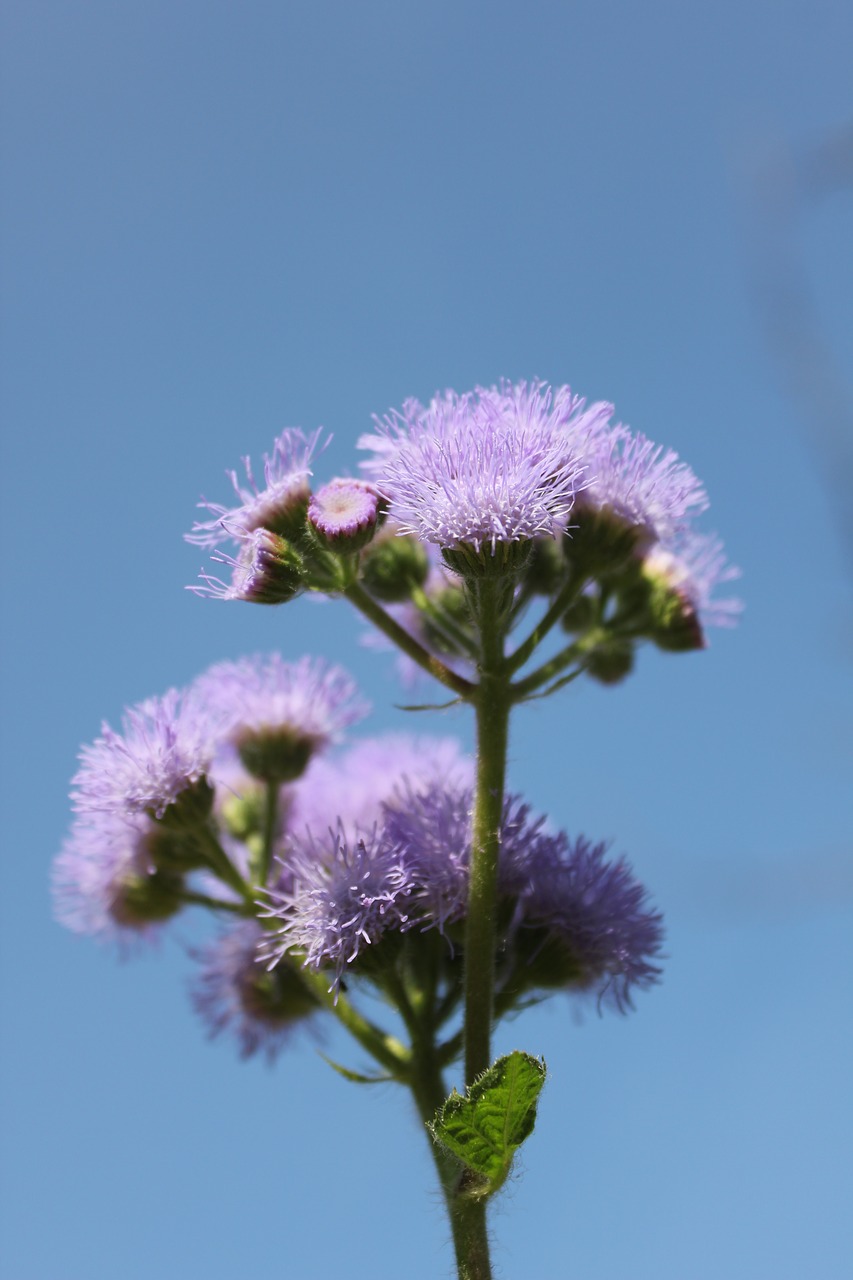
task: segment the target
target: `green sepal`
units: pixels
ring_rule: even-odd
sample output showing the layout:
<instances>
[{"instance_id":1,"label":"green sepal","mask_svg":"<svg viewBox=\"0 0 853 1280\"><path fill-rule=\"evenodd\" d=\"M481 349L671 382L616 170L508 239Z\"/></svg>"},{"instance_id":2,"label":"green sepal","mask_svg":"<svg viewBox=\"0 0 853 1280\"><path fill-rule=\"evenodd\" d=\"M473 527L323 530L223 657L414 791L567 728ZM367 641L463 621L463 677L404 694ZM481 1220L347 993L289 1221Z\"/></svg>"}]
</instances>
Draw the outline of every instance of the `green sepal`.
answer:
<instances>
[{"instance_id":1,"label":"green sepal","mask_svg":"<svg viewBox=\"0 0 853 1280\"><path fill-rule=\"evenodd\" d=\"M322 1053L318 1051L320 1057L335 1071L345 1079L353 1083L368 1084L386 1083L392 1081L393 1077L388 1074L365 1075L347 1068Z\"/></svg>"},{"instance_id":2,"label":"green sepal","mask_svg":"<svg viewBox=\"0 0 853 1280\"><path fill-rule=\"evenodd\" d=\"M428 1127L434 1139L460 1160L464 1167L458 1190L460 1195L477 1199L487 1198L499 1190L508 1177L515 1152L533 1130L539 1095L546 1079L545 1062L520 1050L499 1059L468 1087L464 1096L454 1091L445 1101Z\"/></svg>"}]
</instances>

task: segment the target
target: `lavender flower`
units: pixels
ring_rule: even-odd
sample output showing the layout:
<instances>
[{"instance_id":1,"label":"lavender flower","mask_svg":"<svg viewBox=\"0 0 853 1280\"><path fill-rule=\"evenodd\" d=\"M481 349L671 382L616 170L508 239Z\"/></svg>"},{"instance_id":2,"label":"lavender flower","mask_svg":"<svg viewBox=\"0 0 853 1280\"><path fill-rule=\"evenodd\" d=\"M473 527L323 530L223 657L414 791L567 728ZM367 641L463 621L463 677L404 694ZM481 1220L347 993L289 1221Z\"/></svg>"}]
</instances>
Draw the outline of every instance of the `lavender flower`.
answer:
<instances>
[{"instance_id":1,"label":"lavender flower","mask_svg":"<svg viewBox=\"0 0 853 1280\"><path fill-rule=\"evenodd\" d=\"M297 838L309 831L321 839L329 829L341 826L351 841L357 839L359 832L372 830L382 819L383 805L400 795L415 795L441 782L450 787L469 786L473 777L473 761L462 753L458 742L451 738L414 737L401 734L390 734L379 737L363 739L338 757L320 757L312 761L305 775L290 791L288 827Z\"/></svg>"},{"instance_id":2,"label":"lavender flower","mask_svg":"<svg viewBox=\"0 0 853 1280\"><path fill-rule=\"evenodd\" d=\"M578 460L568 425L583 418L583 403L562 387L556 394L538 383L478 390L460 396L450 390L426 407L408 400L401 411L377 422L379 435L361 437L359 445L374 452L365 466L401 530L447 549L473 547L478 555L487 547L494 556L497 545L528 541L540 535L556 536L567 528L573 500L584 479L584 464Z\"/></svg>"},{"instance_id":3,"label":"lavender flower","mask_svg":"<svg viewBox=\"0 0 853 1280\"><path fill-rule=\"evenodd\" d=\"M662 940L662 916L648 905L646 890L634 877L624 858L608 862L604 843L595 845L581 837L572 846L564 836L539 841L532 857L523 858L523 878L527 879L520 892L520 929L545 930L551 941L557 943L569 965L572 986L596 993L600 1001L611 1001L621 1012L630 1007L633 988L645 989L657 981L661 970L653 962L659 953Z\"/></svg>"},{"instance_id":4,"label":"lavender flower","mask_svg":"<svg viewBox=\"0 0 853 1280\"><path fill-rule=\"evenodd\" d=\"M234 1036L243 1059L262 1053L270 1063L274 1061L291 1036L295 1027L317 1008L316 1002L298 975L286 963L269 972L259 961L257 951L265 930L255 921L245 921L221 934L215 943L193 954L202 966L191 988L192 1004L207 1026L212 1038L228 1032Z\"/></svg>"},{"instance_id":5,"label":"lavender flower","mask_svg":"<svg viewBox=\"0 0 853 1280\"><path fill-rule=\"evenodd\" d=\"M260 914L283 921L280 928L262 941L258 954L273 967L291 952L303 955L305 964L317 969L330 967L334 972L333 988L338 988L345 968L390 932L398 931L407 924L407 901L411 893L410 873L400 852L376 831L351 840L340 827L322 841L309 837L292 845L285 863L293 884L292 890L270 889L271 906Z\"/></svg>"},{"instance_id":6,"label":"lavender flower","mask_svg":"<svg viewBox=\"0 0 853 1280\"><path fill-rule=\"evenodd\" d=\"M686 526L689 518L705 510L708 504L706 492L688 465L680 461L675 452L657 445L641 434L633 435L621 424L611 428L604 426L589 434L585 454L589 469L589 483L580 499L576 514L583 528L583 513L591 511L610 512L619 521L636 530L647 546L658 540L671 537Z\"/></svg>"},{"instance_id":7,"label":"lavender flower","mask_svg":"<svg viewBox=\"0 0 853 1280\"><path fill-rule=\"evenodd\" d=\"M79 812L105 811L120 814L152 813L159 818L186 791L204 778L211 762L215 732L215 719L204 713L197 703L179 691L170 690L161 698L152 698L128 710L123 718L123 733L119 734L103 723L101 737L80 751L81 767L72 781L74 807Z\"/></svg>"},{"instance_id":8,"label":"lavender flower","mask_svg":"<svg viewBox=\"0 0 853 1280\"><path fill-rule=\"evenodd\" d=\"M180 881L157 871L151 853L151 838L155 825L145 816L122 817L113 813L94 812L83 816L74 823L53 868L53 896L57 919L73 931L112 940L133 935L151 938L156 934L158 924L173 914L180 906Z\"/></svg>"},{"instance_id":9,"label":"lavender flower","mask_svg":"<svg viewBox=\"0 0 853 1280\"><path fill-rule=\"evenodd\" d=\"M288 781L300 775L313 754L338 738L342 730L365 714L368 706L357 699L354 682L342 669L308 657L287 664L277 653L213 665L193 686L193 697L222 723L222 735L235 745L245 766L253 776L268 780Z\"/></svg>"},{"instance_id":10,"label":"lavender flower","mask_svg":"<svg viewBox=\"0 0 853 1280\"><path fill-rule=\"evenodd\" d=\"M283 431L274 443L272 453L264 456L264 487L259 487L254 478L250 458L243 458L247 483L240 482L235 471L227 472L239 501L237 505L228 507L202 500L198 505L212 514L212 519L195 523L186 540L201 547L212 548L230 540L238 541L260 527L287 536L291 534L293 524L303 518L310 494L308 481L312 473L309 465L321 433L320 429L307 437L300 429L288 428Z\"/></svg>"}]
</instances>

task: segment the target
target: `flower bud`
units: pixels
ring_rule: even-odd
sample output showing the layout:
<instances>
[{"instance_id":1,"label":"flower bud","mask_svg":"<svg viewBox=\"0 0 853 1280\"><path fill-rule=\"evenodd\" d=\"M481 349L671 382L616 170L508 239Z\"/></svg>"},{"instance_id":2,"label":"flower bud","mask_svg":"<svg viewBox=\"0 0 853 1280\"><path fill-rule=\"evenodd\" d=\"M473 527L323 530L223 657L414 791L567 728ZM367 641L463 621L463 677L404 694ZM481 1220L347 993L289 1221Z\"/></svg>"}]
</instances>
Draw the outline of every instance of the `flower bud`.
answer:
<instances>
[{"instance_id":1,"label":"flower bud","mask_svg":"<svg viewBox=\"0 0 853 1280\"><path fill-rule=\"evenodd\" d=\"M339 553L350 553L360 550L372 540L377 527L379 498L372 486L360 480L335 479L316 492L311 498L307 511L308 525L317 541L324 549Z\"/></svg>"},{"instance_id":2,"label":"flower bud","mask_svg":"<svg viewBox=\"0 0 853 1280\"><path fill-rule=\"evenodd\" d=\"M414 587L424 586L429 572L429 559L424 545L412 536L395 534L392 528L385 528L363 554L361 565L362 580L365 587L376 598L386 603L396 603L408 600Z\"/></svg>"},{"instance_id":3,"label":"flower bud","mask_svg":"<svg viewBox=\"0 0 853 1280\"><path fill-rule=\"evenodd\" d=\"M614 637L608 637L589 653L585 662L585 671L593 678L605 685L612 685L620 682L633 670L634 660L634 650L630 641Z\"/></svg>"},{"instance_id":4,"label":"flower bud","mask_svg":"<svg viewBox=\"0 0 853 1280\"><path fill-rule=\"evenodd\" d=\"M566 579L567 566L562 547L557 539L549 537L535 539L530 559L525 570L525 585L534 595L553 596Z\"/></svg>"}]
</instances>

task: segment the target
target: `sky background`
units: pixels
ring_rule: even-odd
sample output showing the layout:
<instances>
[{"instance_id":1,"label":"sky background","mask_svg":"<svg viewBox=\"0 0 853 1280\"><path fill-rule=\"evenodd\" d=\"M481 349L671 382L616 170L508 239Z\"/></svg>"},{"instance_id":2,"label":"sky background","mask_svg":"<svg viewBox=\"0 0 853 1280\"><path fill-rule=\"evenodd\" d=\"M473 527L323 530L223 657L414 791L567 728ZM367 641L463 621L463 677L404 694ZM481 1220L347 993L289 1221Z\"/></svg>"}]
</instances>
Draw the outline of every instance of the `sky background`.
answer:
<instances>
[{"instance_id":1,"label":"sky background","mask_svg":"<svg viewBox=\"0 0 853 1280\"><path fill-rule=\"evenodd\" d=\"M452 1258L426 1146L405 1096L346 1084L302 1040L271 1070L206 1037L185 996L196 923L183 917L164 946L129 961L53 923L48 871L68 824L67 790L78 747L127 704L187 681L213 661L280 647L288 658L312 651L348 665L376 707L364 731L406 728L471 737L465 714L406 722L386 658L359 645L360 625L343 604L270 610L199 600L186 591L204 556L181 541L200 493L225 499L225 469L264 452L284 425L334 432L317 478L356 468L355 438L405 396L536 376L615 403L620 418L688 459L711 492L709 519L742 569L743 623L692 656L643 655L631 680L615 690L589 685L519 711L511 738L511 785L570 832L611 839L651 889L667 920L666 980L623 1019L557 1001L500 1030L497 1047L545 1054L550 1072L537 1129L493 1215L496 1275L593 1280L843 1280L853 1264L850 1200L853 932L851 821L853 554L839 515L852 479L827 431L843 420L821 402L833 366L849 392L853 282L850 248L851 7L840 0L526 3L265 3L6 0L2 21L2 215L4 623L2 971L2 1280L229 1280L238 1275L432 1278L451 1274ZM791 357L803 319L819 324L820 350L804 365ZM324 1047L357 1067L363 1059L333 1032Z\"/></svg>"}]
</instances>

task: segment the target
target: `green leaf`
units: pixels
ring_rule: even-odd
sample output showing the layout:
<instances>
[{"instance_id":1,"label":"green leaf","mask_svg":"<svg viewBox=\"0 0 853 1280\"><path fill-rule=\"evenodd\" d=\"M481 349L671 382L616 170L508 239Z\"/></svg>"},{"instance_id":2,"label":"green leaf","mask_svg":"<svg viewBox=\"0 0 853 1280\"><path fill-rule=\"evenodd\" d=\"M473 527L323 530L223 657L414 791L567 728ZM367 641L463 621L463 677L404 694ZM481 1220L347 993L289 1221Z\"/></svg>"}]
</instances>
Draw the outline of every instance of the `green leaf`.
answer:
<instances>
[{"instance_id":1,"label":"green leaf","mask_svg":"<svg viewBox=\"0 0 853 1280\"><path fill-rule=\"evenodd\" d=\"M533 1130L538 1100L546 1075L545 1061L515 1050L511 1055L500 1058L467 1089L464 1097L454 1090L428 1126L434 1138L461 1161L468 1172L463 1178L463 1193L477 1198L485 1198L495 1193L504 1183L509 1173L515 1152Z\"/></svg>"},{"instance_id":2,"label":"green leaf","mask_svg":"<svg viewBox=\"0 0 853 1280\"><path fill-rule=\"evenodd\" d=\"M328 1057L324 1053L319 1053L320 1057L335 1071L348 1081L363 1084L385 1083L394 1079L390 1074L364 1075L347 1068Z\"/></svg>"}]
</instances>

